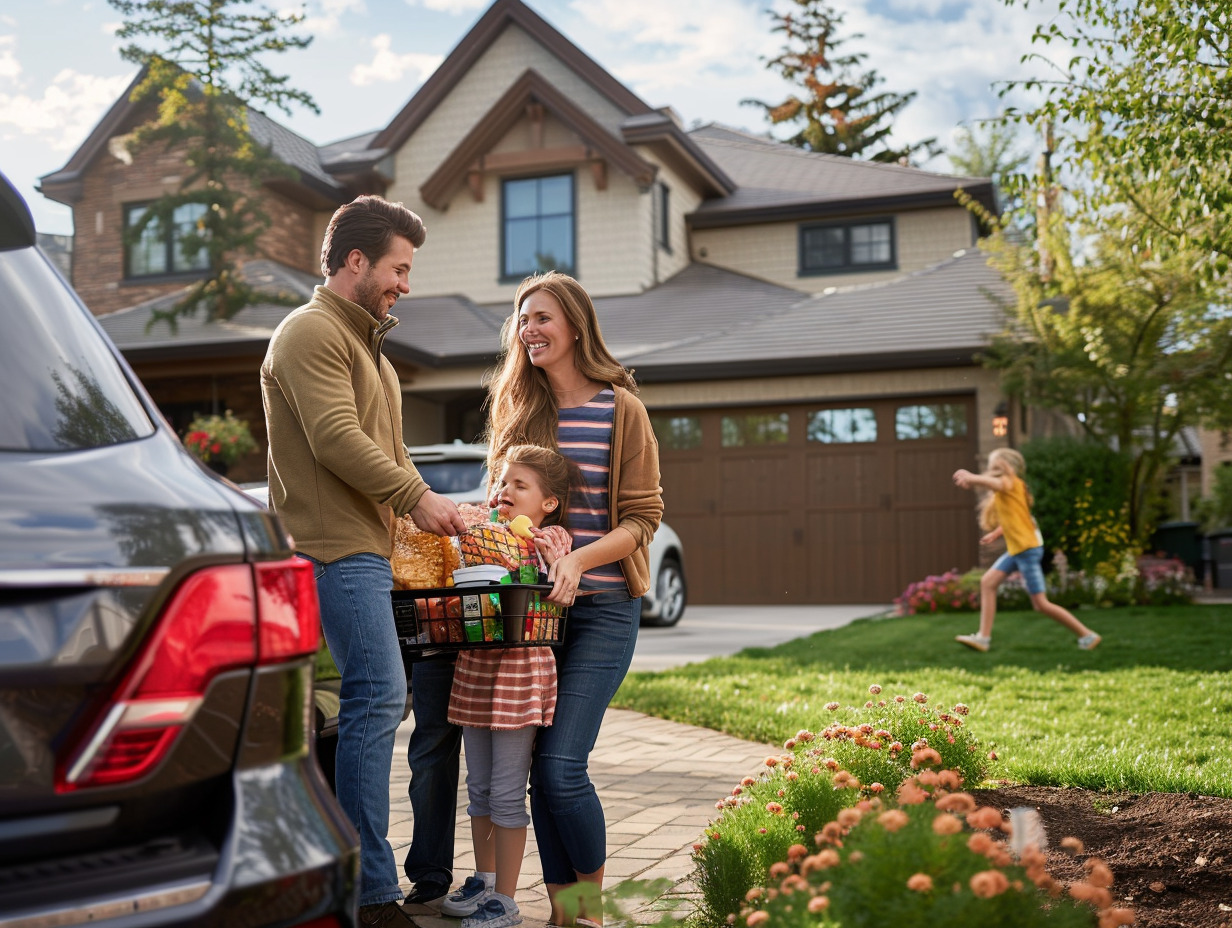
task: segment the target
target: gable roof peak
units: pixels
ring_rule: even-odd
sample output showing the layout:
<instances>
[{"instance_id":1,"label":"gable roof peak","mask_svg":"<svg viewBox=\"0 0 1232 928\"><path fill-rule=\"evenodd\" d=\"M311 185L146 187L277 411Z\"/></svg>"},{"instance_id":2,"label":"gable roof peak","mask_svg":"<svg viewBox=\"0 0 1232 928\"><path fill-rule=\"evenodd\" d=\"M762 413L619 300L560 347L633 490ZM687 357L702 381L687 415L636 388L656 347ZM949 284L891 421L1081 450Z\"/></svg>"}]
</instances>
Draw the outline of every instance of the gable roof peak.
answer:
<instances>
[{"instance_id":1,"label":"gable roof peak","mask_svg":"<svg viewBox=\"0 0 1232 928\"><path fill-rule=\"evenodd\" d=\"M496 0L459 42L436 70L420 87L403 108L372 141L372 147L396 151L429 116L510 25L519 27L629 116L655 112L649 105L613 76L521 0Z\"/></svg>"}]
</instances>

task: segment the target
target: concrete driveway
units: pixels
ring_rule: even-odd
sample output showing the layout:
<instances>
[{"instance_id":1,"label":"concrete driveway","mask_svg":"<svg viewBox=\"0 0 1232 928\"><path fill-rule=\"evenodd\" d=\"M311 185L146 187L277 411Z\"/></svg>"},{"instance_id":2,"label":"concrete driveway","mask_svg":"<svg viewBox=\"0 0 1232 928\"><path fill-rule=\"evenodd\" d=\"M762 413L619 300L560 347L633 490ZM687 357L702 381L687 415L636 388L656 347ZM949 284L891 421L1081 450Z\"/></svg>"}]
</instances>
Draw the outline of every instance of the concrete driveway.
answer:
<instances>
[{"instance_id":1,"label":"concrete driveway","mask_svg":"<svg viewBox=\"0 0 1232 928\"><path fill-rule=\"evenodd\" d=\"M887 604L811 606L688 606L679 623L673 628L640 627L631 669L635 671L656 671L705 660L712 657L732 655L748 647L773 646L823 630L841 627L855 619L883 614L893 607Z\"/></svg>"}]
</instances>

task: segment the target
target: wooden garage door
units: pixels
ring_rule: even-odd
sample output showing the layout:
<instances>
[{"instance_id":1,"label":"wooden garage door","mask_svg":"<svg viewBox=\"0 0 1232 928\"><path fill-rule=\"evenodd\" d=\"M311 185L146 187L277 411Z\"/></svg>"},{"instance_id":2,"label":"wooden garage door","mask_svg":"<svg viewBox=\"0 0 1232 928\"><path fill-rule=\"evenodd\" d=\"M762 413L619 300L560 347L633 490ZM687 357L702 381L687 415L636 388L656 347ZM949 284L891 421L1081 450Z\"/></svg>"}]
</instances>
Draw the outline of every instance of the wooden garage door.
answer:
<instances>
[{"instance_id":1,"label":"wooden garage door","mask_svg":"<svg viewBox=\"0 0 1232 928\"><path fill-rule=\"evenodd\" d=\"M973 495L952 485L953 470L975 465L974 401L969 395L715 410L656 410L651 414L660 443L666 519L682 538L692 603L888 603L911 581L952 568L964 570L977 562L977 538Z\"/></svg>"}]
</instances>

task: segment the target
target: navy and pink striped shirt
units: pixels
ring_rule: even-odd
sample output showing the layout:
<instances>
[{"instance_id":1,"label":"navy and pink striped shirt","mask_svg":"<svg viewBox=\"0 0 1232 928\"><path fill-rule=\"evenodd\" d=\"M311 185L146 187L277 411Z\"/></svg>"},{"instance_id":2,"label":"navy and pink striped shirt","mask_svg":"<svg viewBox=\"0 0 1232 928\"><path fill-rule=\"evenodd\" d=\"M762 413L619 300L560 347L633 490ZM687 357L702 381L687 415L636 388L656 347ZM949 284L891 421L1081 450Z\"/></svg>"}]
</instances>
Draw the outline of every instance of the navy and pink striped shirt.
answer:
<instances>
[{"instance_id":1,"label":"navy and pink striped shirt","mask_svg":"<svg viewBox=\"0 0 1232 928\"><path fill-rule=\"evenodd\" d=\"M568 512L568 523L575 550L600 538L612 529L609 519L609 483L611 468L612 433L615 410L615 393L607 386L582 406L559 409L557 438L560 453L577 464L586 487L572 492ZM582 575L579 591L582 595L604 591L627 591L627 586L618 561L588 571Z\"/></svg>"}]
</instances>

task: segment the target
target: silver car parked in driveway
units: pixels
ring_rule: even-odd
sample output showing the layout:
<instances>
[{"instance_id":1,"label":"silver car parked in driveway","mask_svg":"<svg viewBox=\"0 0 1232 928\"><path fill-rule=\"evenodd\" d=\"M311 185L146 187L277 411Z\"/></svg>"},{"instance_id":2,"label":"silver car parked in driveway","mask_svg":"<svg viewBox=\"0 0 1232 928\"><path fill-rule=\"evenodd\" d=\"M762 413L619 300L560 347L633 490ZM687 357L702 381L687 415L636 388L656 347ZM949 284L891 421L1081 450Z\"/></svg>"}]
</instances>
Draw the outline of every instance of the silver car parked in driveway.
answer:
<instances>
[{"instance_id":1,"label":"silver car parked in driveway","mask_svg":"<svg viewBox=\"0 0 1232 928\"><path fill-rule=\"evenodd\" d=\"M485 444L457 442L408 447L408 452L420 473L432 488L457 503L485 504L488 475L486 466L487 448ZM641 623L648 626L669 627L678 623L684 612L687 601L687 589L683 567L683 547L679 536L665 523L661 523L649 548L652 587L643 598Z\"/></svg>"}]
</instances>

